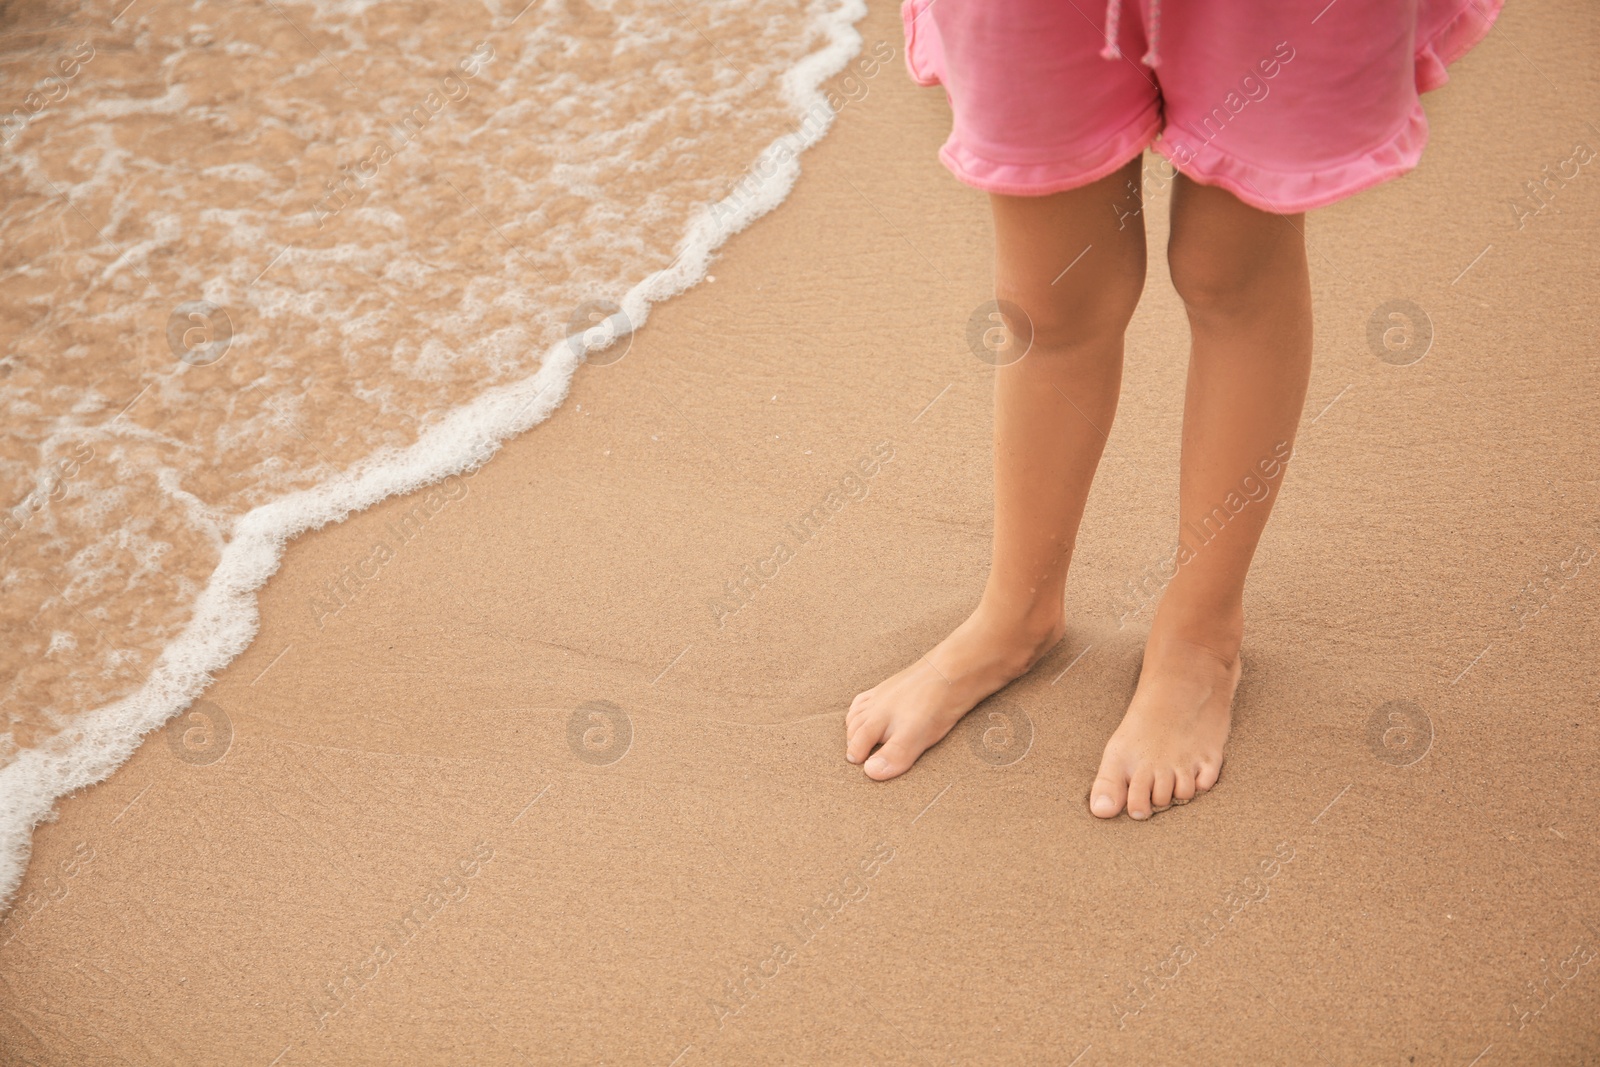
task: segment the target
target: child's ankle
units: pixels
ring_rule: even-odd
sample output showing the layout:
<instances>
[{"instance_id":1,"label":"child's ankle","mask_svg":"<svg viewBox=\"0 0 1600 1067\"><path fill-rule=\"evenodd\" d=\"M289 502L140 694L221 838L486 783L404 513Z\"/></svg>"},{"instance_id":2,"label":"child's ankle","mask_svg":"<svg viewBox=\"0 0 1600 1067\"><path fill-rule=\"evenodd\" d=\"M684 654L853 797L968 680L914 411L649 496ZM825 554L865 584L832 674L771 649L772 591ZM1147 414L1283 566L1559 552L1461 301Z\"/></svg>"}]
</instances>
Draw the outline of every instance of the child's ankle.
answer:
<instances>
[{"instance_id":1,"label":"child's ankle","mask_svg":"<svg viewBox=\"0 0 1600 1067\"><path fill-rule=\"evenodd\" d=\"M1243 603L1199 606L1187 604L1170 596L1163 598L1152 624L1151 643L1178 642L1207 649L1226 663L1237 660L1244 633Z\"/></svg>"},{"instance_id":2,"label":"child's ankle","mask_svg":"<svg viewBox=\"0 0 1600 1067\"><path fill-rule=\"evenodd\" d=\"M973 615L974 619L988 631L1006 642L1035 647L1041 652L1058 641L1064 632L1064 610L1059 596L1040 599L1013 600L986 593Z\"/></svg>"}]
</instances>

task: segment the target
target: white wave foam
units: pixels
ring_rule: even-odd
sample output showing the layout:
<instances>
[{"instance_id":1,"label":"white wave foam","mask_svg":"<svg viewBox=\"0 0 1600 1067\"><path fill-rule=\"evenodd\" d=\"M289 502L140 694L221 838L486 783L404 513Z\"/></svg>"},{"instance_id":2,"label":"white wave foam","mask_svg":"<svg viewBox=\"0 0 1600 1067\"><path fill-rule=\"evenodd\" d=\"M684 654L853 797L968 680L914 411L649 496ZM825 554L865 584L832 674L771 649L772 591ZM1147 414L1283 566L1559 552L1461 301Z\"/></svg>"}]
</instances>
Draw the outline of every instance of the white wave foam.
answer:
<instances>
[{"instance_id":1,"label":"white wave foam","mask_svg":"<svg viewBox=\"0 0 1600 1067\"><path fill-rule=\"evenodd\" d=\"M79 717L69 729L0 768L0 908L8 903L26 868L34 826L53 819L55 800L104 780L133 753L143 739L197 699L219 671L246 649L259 628L256 592L277 569L288 542L297 535L345 518L390 496L411 492L485 463L502 442L545 421L566 396L573 373L589 352L614 340L590 330L577 345L566 339L551 344L533 376L494 389L449 412L407 448L376 453L327 481L256 507L239 517L185 628L163 651L143 685L131 695ZM725 199L696 215L680 240L674 263L634 284L619 301L626 321L606 334L628 333L647 322L651 305L687 290L706 276L713 254L723 242L783 202L799 174L798 152L820 140L834 117L820 86L859 53L862 40L853 25L867 13L864 0L843 0L814 14L810 31L827 42L792 66L783 75L783 92L801 126L764 147L749 179ZM151 112L172 110L183 98L171 95L138 106ZM118 258L118 266L130 262L131 249Z\"/></svg>"}]
</instances>

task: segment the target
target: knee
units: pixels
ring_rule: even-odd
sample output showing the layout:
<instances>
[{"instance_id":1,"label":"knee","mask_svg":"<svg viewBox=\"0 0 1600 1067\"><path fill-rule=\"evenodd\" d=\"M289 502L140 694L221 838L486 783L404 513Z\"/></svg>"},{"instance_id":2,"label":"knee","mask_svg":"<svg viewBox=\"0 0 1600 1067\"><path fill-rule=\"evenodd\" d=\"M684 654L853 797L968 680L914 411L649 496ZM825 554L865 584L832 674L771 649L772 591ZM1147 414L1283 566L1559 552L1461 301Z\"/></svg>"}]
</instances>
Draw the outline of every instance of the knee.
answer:
<instances>
[{"instance_id":1,"label":"knee","mask_svg":"<svg viewBox=\"0 0 1600 1067\"><path fill-rule=\"evenodd\" d=\"M1001 279L996 282L997 299L1015 304L1027 318L1034 348L1047 351L1073 349L1121 337L1128 326L1138 302L1145 281L1145 260L1141 246L1135 255L1122 256L1117 262L1091 262L1089 257L1056 279L1038 279L1023 283Z\"/></svg>"},{"instance_id":2,"label":"knee","mask_svg":"<svg viewBox=\"0 0 1600 1067\"><path fill-rule=\"evenodd\" d=\"M1245 250L1237 246L1217 246L1196 237L1175 232L1167 247L1169 273L1174 287L1190 314L1224 315L1246 311L1271 294L1275 278L1288 267L1289 261L1270 247Z\"/></svg>"}]
</instances>

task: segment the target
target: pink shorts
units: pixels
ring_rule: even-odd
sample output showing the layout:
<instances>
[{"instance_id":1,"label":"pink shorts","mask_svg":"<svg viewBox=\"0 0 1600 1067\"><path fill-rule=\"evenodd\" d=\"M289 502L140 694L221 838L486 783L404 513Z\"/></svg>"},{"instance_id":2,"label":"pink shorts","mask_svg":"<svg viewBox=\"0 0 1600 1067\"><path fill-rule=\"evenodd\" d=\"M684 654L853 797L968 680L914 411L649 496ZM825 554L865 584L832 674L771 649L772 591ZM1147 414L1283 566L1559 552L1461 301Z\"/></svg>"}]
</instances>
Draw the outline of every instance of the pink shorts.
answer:
<instances>
[{"instance_id":1,"label":"pink shorts","mask_svg":"<svg viewBox=\"0 0 1600 1067\"><path fill-rule=\"evenodd\" d=\"M1082 186L1114 172L1151 145L1185 175L1202 184L1221 186L1255 207L1287 215L1326 205L1415 168L1428 135L1419 95L1446 82L1445 67L1487 34L1504 0L1156 0L1109 0L1103 10L1097 0L903 0L908 68L921 85L943 84L953 111L953 130L939 157L961 181L988 192L1036 196Z\"/></svg>"}]
</instances>

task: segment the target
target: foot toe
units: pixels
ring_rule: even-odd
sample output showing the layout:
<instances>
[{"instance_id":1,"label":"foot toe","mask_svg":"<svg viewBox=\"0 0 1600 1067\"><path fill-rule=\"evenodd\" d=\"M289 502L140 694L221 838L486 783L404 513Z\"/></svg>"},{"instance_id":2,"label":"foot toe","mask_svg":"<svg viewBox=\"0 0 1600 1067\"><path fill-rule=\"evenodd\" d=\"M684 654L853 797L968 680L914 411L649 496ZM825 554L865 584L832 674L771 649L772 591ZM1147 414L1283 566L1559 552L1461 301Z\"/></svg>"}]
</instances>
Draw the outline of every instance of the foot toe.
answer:
<instances>
[{"instance_id":1,"label":"foot toe","mask_svg":"<svg viewBox=\"0 0 1600 1067\"><path fill-rule=\"evenodd\" d=\"M1130 779L1126 804L1128 813L1135 820L1148 819L1153 812L1152 803L1152 796L1154 781L1154 774L1148 767L1140 767Z\"/></svg>"},{"instance_id":2,"label":"foot toe","mask_svg":"<svg viewBox=\"0 0 1600 1067\"><path fill-rule=\"evenodd\" d=\"M1105 819L1114 818L1122 811L1126 801L1126 777L1119 772L1108 773L1107 769L1103 767L1091 788L1090 810L1095 816Z\"/></svg>"},{"instance_id":3,"label":"foot toe","mask_svg":"<svg viewBox=\"0 0 1600 1067\"><path fill-rule=\"evenodd\" d=\"M1157 811L1163 810L1171 806L1173 798L1175 783L1175 773L1169 768L1162 768L1154 773L1151 796L1153 809Z\"/></svg>"},{"instance_id":4,"label":"foot toe","mask_svg":"<svg viewBox=\"0 0 1600 1067\"><path fill-rule=\"evenodd\" d=\"M846 713L845 722L847 737L854 734L868 718L868 712L864 709L853 709Z\"/></svg>"},{"instance_id":5,"label":"foot toe","mask_svg":"<svg viewBox=\"0 0 1600 1067\"><path fill-rule=\"evenodd\" d=\"M1175 783L1172 797L1173 803L1180 804L1186 803L1195 797L1196 790L1196 776L1191 772L1184 770L1178 770L1175 775Z\"/></svg>"},{"instance_id":6,"label":"foot toe","mask_svg":"<svg viewBox=\"0 0 1600 1067\"><path fill-rule=\"evenodd\" d=\"M1127 807L1129 778L1123 754L1113 738L1104 751L1090 795L1090 810L1097 818L1110 819L1117 817Z\"/></svg>"},{"instance_id":7,"label":"foot toe","mask_svg":"<svg viewBox=\"0 0 1600 1067\"><path fill-rule=\"evenodd\" d=\"M1199 792L1209 791L1216 783L1220 775L1221 763L1206 762L1202 764L1196 778L1196 787Z\"/></svg>"},{"instance_id":8,"label":"foot toe","mask_svg":"<svg viewBox=\"0 0 1600 1067\"><path fill-rule=\"evenodd\" d=\"M891 737L865 762L864 771L869 777L879 781L894 778L908 770L925 748L907 737Z\"/></svg>"},{"instance_id":9,"label":"foot toe","mask_svg":"<svg viewBox=\"0 0 1600 1067\"><path fill-rule=\"evenodd\" d=\"M847 725L847 761L853 764L859 764L866 760L874 747L883 740L884 727L882 722L866 717L861 717L852 725Z\"/></svg>"}]
</instances>

